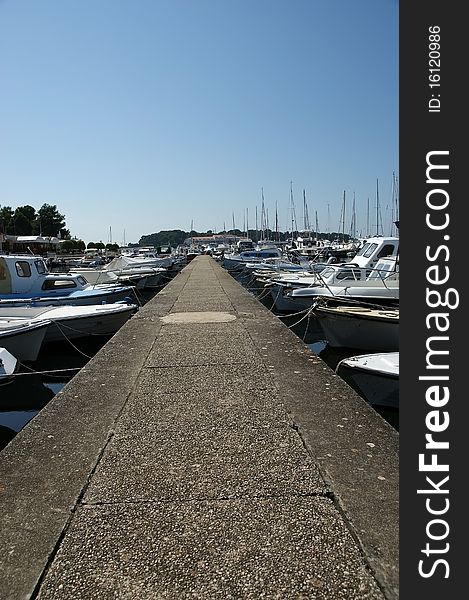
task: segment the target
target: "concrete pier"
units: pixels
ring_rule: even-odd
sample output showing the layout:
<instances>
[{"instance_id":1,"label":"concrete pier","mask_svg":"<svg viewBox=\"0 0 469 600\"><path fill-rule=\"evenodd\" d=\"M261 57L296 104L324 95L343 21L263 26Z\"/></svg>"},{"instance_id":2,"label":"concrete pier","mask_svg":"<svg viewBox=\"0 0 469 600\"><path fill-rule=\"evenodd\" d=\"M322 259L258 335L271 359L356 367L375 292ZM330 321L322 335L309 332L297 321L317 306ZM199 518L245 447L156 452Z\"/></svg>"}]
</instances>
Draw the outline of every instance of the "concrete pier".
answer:
<instances>
[{"instance_id":1,"label":"concrete pier","mask_svg":"<svg viewBox=\"0 0 469 600\"><path fill-rule=\"evenodd\" d=\"M0 599L140 600L193 598L222 599L398 599L398 434L299 339L210 257L197 257L129 321L0 454Z\"/></svg>"}]
</instances>

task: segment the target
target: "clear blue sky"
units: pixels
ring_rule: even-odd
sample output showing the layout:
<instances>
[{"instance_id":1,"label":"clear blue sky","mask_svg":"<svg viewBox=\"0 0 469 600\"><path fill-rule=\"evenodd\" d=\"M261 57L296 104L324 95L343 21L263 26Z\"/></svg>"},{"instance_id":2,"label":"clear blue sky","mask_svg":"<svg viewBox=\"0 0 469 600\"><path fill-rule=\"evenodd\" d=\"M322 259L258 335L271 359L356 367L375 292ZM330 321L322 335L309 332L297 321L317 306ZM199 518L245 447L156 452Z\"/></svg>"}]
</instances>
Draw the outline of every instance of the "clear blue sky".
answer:
<instances>
[{"instance_id":1,"label":"clear blue sky","mask_svg":"<svg viewBox=\"0 0 469 600\"><path fill-rule=\"evenodd\" d=\"M89 241L108 241L111 227L113 242L136 242L142 235L166 229L201 230L231 228L233 212L237 228L243 229L247 209L250 227L254 229L256 205L260 223L261 187L273 229L277 202L280 230L291 229L290 180L299 228L303 223L303 188L306 195L309 216L314 225L316 210L320 231L339 230L342 198L346 192L346 232L350 225L352 200L355 193L358 229L365 235L368 200L374 213L377 179L385 235L390 227L393 173L398 174L398 1L391 0L0 0L0 206L56 204L73 236Z\"/></svg>"}]
</instances>

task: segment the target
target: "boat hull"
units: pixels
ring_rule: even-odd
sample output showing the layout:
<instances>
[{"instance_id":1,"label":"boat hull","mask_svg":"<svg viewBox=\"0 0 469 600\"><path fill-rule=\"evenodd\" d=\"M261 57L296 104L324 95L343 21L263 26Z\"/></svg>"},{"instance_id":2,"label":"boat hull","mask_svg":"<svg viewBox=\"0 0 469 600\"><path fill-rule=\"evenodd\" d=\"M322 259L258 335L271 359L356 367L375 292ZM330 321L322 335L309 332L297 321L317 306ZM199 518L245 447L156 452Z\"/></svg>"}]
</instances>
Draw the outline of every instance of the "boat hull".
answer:
<instances>
[{"instance_id":1,"label":"boat hull","mask_svg":"<svg viewBox=\"0 0 469 600\"><path fill-rule=\"evenodd\" d=\"M371 370L362 364L364 357L351 357L353 358L343 360L337 365L336 372L342 378L352 387L371 405L395 408L399 408L399 373L386 372L382 370Z\"/></svg>"},{"instance_id":2,"label":"boat hull","mask_svg":"<svg viewBox=\"0 0 469 600\"><path fill-rule=\"evenodd\" d=\"M386 317L386 313L395 314L390 311L370 311L366 313L365 309L355 312L351 308L350 312L341 312L328 308L317 307L312 309L318 320L328 344L332 347L339 347L373 351L374 352L384 352L397 351L399 347L399 319Z\"/></svg>"},{"instance_id":3,"label":"boat hull","mask_svg":"<svg viewBox=\"0 0 469 600\"><path fill-rule=\"evenodd\" d=\"M0 308L0 322L13 326L16 323L35 322L49 320L50 324L45 335L44 342L52 342L96 335L105 335L114 334L138 309L137 305L117 304L105 304L92 306L38 306Z\"/></svg>"},{"instance_id":4,"label":"boat hull","mask_svg":"<svg viewBox=\"0 0 469 600\"><path fill-rule=\"evenodd\" d=\"M0 346L3 347L20 361L35 361L37 358L44 340L50 321L46 320L31 324L31 323L16 327L12 324L8 327L4 327L0 325Z\"/></svg>"},{"instance_id":5,"label":"boat hull","mask_svg":"<svg viewBox=\"0 0 469 600\"><path fill-rule=\"evenodd\" d=\"M135 311L136 306L125 306L119 307L119 310L105 311L106 305L95 307L96 309L93 314L80 316L59 318L55 319L51 318L51 323L47 331L44 342L54 342L91 336L102 335L112 335L122 327L130 318Z\"/></svg>"},{"instance_id":6,"label":"boat hull","mask_svg":"<svg viewBox=\"0 0 469 600\"><path fill-rule=\"evenodd\" d=\"M13 294L8 296L0 297L0 307L5 306L19 306L28 304L35 305L49 305L53 306L66 305L93 305L107 303L115 303L129 300L135 302L135 298L130 298L133 293L132 288L128 287L124 287L116 290L92 290L88 293L84 292L74 292L65 296L54 296L50 295L41 297L37 296L25 296L21 297Z\"/></svg>"}]
</instances>

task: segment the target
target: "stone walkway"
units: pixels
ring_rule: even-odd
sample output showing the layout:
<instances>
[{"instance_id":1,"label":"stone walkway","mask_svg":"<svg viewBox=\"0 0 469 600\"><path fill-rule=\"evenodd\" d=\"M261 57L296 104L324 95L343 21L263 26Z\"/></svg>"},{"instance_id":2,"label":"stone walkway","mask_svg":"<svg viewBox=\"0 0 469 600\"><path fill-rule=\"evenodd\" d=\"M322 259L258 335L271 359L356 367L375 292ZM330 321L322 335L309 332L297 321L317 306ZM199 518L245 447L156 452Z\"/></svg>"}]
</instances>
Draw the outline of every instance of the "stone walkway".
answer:
<instances>
[{"instance_id":1,"label":"stone walkway","mask_svg":"<svg viewBox=\"0 0 469 600\"><path fill-rule=\"evenodd\" d=\"M220 599L398 599L398 434L277 319L211 258L203 256L195 259L149 303L141 309L0 454L0 599L7 600L31 598L95 600L116 599L142 600L195 598Z\"/></svg>"}]
</instances>

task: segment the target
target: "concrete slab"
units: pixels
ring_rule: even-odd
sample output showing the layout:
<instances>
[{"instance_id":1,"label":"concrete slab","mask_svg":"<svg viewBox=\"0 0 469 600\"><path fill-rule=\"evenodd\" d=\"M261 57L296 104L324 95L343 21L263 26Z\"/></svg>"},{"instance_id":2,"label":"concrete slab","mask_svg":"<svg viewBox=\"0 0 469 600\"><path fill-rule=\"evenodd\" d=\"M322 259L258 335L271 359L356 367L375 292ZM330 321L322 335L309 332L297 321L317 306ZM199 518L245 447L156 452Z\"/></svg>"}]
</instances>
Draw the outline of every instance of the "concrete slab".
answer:
<instances>
[{"instance_id":1,"label":"concrete slab","mask_svg":"<svg viewBox=\"0 0 469 600\"><path fill-rule=\"evenodd\" d=\"M233 409L218 417L201 414L178 422L148 425L137 432L119 428L105 452L85 496L85 502L126 502L215 498L259 497L298 494L325 494L326 487L312 459L305 450L299 437L294 429L242 417L239 410Z\"/></svg>"},{"instance_id":2,"label":"concrete slab","mask_svg":"<svg viewBox=\"0 0 469 600\"><path fill-rule=\"evenodd\" d=\"M231 364L228 370L225 365L214 364L202 366L181 366L176 368L152 366L147 363L140 373L138 381L138 389L142 394L150 395L157 391L178 393L197 391L213 391L221 395L239 396L249 394L255 396L257 392L265 391L270 394L274 394L277 389L273 380L268 373L264 364Z\"/></svg>"},{"instance_id":3,"label":"concrete slab","mask_svg":"<svg viewBox=\"0 0 469 600\"><path fill-rule=\"evenodd\" d=\"M147 366L180 366L216 364L243 363L259 362L260 358L246 334L242 325L235 322L230 323L211 323L201 324L197 323L171 324L164 325L164 334L158 344L154 346L147 360Z\"/></svg>"},{"instance_id":4,"label":"concrete slab","mask_svg":"<svg viewBox=\"0 0 469 600\"><path fill-rule=\"evenodd\" d=\"M149 369L146 373L152 377L142 376L122 414L120 421L124 422L128 419L143 426L147 423L171 421L204 414L216 416L233 407L243 411L243 415L252 419L266 419L271 422L293 426L293 421L276 394L275 389L265 385L258 389L241 383L236 387L229 388L227 382L225 385L199 386L190 387L190 381L181 377L180 368L165 368L161 369ZM164 383L172 372L175 372L175 382L166 387ZM212 374L215 370L210 367L198 367L189 369L193 372L197 369L202 372L208 369ZM166 378L157 377L163 373ZM233 376L229 381L237 381ZM154 381L154 387L150 387Z\"/></svg>"},{"instance_id":5,"label":"concrete slab","mask_svg":"<svg viewBox=\"0 0 469 600\"><path fill-rule=\"evenodd\" d=\"M76 598L83 600L107 600L112 597L122 600L141 600L195 598L205 599L314 598L318 600L383 600L383 596L357 549L340 515L328 499L309 497L291 497L278 499L156 503L132 505L87 506L80 508L59 552L41 587L38 600L56 600Z\"/></svg>"},{"instance_id":6,"label":"concrete slab","mask_svg":"<svg viewBox=\"0 0 469 600\"><path fill-rule=\"evenodd\" d=\"M205 310L207 311L194 311L176 312L174 311L170 314L161 318L163 324L187 324L194 323L198 324L211 323L228 323L236 320L237 316L228 312Z\"/></svg>"}]
</instances>

